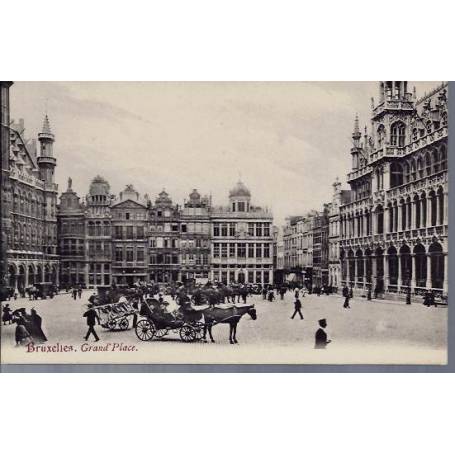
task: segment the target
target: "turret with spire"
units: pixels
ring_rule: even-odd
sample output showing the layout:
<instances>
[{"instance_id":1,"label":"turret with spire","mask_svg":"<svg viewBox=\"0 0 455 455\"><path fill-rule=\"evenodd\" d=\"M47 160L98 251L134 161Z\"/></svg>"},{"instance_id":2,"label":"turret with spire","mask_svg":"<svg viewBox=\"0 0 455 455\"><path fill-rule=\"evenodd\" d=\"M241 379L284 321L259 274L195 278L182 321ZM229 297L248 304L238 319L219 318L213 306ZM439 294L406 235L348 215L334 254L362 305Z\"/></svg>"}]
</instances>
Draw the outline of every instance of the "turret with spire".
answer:
<instances>
[{"instance_id":1,"label":"turret with spire","mask_svg":"<svg viewBox=\"0 0 455 455\"><path fill-rule=\"evenodd\" d=\"M55 139L55 137L51 130L48 116L46 112L44 119L42 130L38 135L38 139L40 143L40 155L37 159L40 173L40 178L48 184L54 183L54 172L56 164L56 160L53 154L53 146Z\"/></svg>"},{"instance_id":2,"label":"turret with spire","mask_svg":"<svg viewBox=\"0 0 455 455\"><path fill-rule=\"evenodd\" d=\"M359 154L361 154L361 147L360 142L361 134L359 126L359 121L358 114L356 114L354 122L354 130L352 136L353 143L353 147L351 148L352 164L352 169L356 171L359 167Z\"/></svg>"}]
</instances>

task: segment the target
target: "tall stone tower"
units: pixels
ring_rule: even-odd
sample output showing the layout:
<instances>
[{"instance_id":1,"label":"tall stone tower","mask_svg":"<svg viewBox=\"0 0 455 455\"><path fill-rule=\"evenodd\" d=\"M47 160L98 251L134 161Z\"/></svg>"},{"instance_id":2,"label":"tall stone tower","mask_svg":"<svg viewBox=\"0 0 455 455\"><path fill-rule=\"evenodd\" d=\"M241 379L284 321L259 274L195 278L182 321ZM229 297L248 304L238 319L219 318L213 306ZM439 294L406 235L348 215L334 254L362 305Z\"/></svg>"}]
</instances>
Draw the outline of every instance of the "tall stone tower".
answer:
<instances>
[{"instance_id":1,"label":"tall stone tower","mask_svg":"<svg viewBox=\"0 0 455 455\"><path fill-rule=\"evenodd\" d=\"M40 178L44 182L45 204L44 248L44 253L48 255L57 255L57 222L56 213L58 188L54 178L56 163L53 150L53 145L55 141L55 137L51 130L48 115L45 114L42 130L38 135L38 139L40 143L40 155L37 160Z\"/></svg>"}]
</instances>

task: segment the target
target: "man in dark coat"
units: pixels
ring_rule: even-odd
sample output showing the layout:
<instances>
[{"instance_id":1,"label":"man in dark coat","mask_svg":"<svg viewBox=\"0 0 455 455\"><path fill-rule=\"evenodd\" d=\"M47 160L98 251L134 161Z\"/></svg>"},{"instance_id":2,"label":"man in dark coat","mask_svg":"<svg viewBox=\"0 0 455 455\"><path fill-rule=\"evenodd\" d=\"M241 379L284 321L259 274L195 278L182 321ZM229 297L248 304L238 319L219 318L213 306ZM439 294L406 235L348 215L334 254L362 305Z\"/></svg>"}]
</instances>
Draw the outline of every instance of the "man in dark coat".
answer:
<instances>
[{"instance_id":1,"label":"man in dark coat","mask_svg":"<svg viewBox=\"0 0 455 455\"><path fill-rule=\"evenodd\" d=\"M295 310L291 318L291 319L295 319L294 318L297 313L301 316L300 317L302 321L304 318L301 312L302 305L299 299L297 297L294 303L295 309Z\"/></svg>"},{"instance_id":2,"label":"man in dark coat","mask_svg":"<svg viewBox=\"0 0 455 455\"><path fill-rule=\"evenodd\" d=\"M327 345L331 342L331 340L327 340L327 334L324 329L328 326L327 325L326 319L322 319L318 320L320 328L316 331L315 336L315 349L325 349Z\"/></svg>"},{"instance_id":3,"label":"man in dark coat","mask_svg":"<svg viewBox=\"0 0 455 455\"><path fill-rule=\"evenodd\" d=\"M99 325L100 324L100 320L98 315L96 311L93 309L93 305L89 304L88 307L89 309L83 315L86 319L87 320L87 324L89 328L85 337L84 338L87 342L90 335L91 333L95 337L95 342L99 341L99 338L94 328L94 327L97 321Z\"/></svg>"}]
</instances>

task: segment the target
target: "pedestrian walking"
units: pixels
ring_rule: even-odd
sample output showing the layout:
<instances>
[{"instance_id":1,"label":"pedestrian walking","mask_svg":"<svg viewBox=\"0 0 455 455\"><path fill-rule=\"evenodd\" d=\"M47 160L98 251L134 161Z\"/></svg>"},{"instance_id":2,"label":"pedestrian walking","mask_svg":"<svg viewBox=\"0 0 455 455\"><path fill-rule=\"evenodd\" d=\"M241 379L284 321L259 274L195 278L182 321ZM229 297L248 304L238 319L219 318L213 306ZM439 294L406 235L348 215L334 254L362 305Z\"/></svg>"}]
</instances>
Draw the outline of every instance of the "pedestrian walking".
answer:
<instances>
[{"instance_id":1,"label":"pedestrian walking","mask_svg":"<svg viewBox=\"0 0 455 455\"><path fill-rule=\"evenodd\" d=\"M77 290L78 298L81 299L82 295L82 289L81 285L79 285Z\"/></svg>"},{"instance_id":2,"label":"pedestrian walking","mask_svg":"<svg viewBox=\"0 0 455 455\"><path fill-rule=\"evenodd\" d=\"M95 337L95 341L98 342L99 338L94 328L95 327L97 321L99 325L100 324L100 320L98 315L96 311L93 309L93 305L89 303L88 307L88 311L86 311L83 315L86 319L88 327L89 327L86 335L84 338L87 342L90 335L91 334Z\"/></svg>"},{"instance_id":3,"label":"pedestrian walking","mask_svg":"<svg viewBox=\"0 0 455 455\"><path fill-rule=\"evenodd\" d=\"M298 299L299 297L299 288L296 288L295 291L294 295L295 299Z\"/></svg>"},{"instance_id":4,"label":"pedestrian walking","mask_svg":"<svg viewBox=\"0 0 455 455\"><path fill-rule=\"evenodd\" d=\"M326 346L332 341L327 339L327 334L325 331L326 326L327 328L327 323L326 319L320 319L318 322L320 327L318 329L315 334L315 349L324 349L327 347Z\"/></svg>"},{"instance_id":5,"label":"pedestrian walking","mask_svg":"<svg viewBox=\"0 0 455 455\"><path fill-rule=\"evenodd\" d=\"M349 304L350 299L349 294L345 297L345 298L343 306L343 308L348 309L350 309L351 308Z\"/></svg>"},{"instance_id":6,"label":"pedestrian walking","mask_svg":"<svg viewBox=\"0 0 455 455\"><path fill-rule=\"evenodd\" d=\"M291 318L293 320L297 313L298 314L299 314L302 321L304 318L301 311L302 306L301 301L297 298L294 303L295 310Z\"/></svg>"},{"instance_id":7,"label":"pedestrian walking","mask_svg":"<svg viewBox=\"0 0 455 455\"><path fill-rule=\"evenodd\" d=\"M77 298L77 290L74 286L72 289L72 297L75 301Z\"/></svg>"}]
</instances>

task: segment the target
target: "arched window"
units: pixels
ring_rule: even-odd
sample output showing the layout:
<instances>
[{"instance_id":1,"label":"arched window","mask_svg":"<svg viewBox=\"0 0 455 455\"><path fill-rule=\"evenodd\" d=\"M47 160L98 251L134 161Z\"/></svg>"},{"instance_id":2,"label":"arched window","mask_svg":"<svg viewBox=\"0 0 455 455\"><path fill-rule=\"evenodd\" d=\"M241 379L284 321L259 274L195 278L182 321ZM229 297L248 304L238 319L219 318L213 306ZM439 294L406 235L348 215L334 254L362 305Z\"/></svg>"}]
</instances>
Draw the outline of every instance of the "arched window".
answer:
<instances>
[{"instance_id":1,"label":"arched window","mask_svg":"<svg viewBox=\"0 0 455 455\"><path fill-rule=\"evenodd\" d=\"M429 195L430 199L431 209L431 218L430 223L431 221L431 226L435 226L437 223L437 202L436 195L434 191L431 191Z\"/></svg>"},{"instance_id":2,"label":"arched window","mask_svg":"<svg viewBox=\"0 0 455 455\"><path fill-rule=\"evenodd\" d=\"M427 268L427 264L426 255L425 249L422 244L417 244L414 249L415 259L415 267L416 275L415 279L417 287L426 287Z\"/></svg>"},{"instance_id":3,"label":"arched window","mask_svg":"<svg viewBox=\"0 0 455 455\"><path fill-rule=\"evenodd\" d=\"M418 129L416 128L414 128L412 132L413 141L416 141L418 138Z\"/></svg>"},{"instance_id":4,"label":"arched window","mask_svg":"<svg viewBox=\"0 0 455 455\"><path fill-rule=\"evenodd\" d=\"M432 171L432 163L431 156L429 152L427 152L425 156L425 162L426 174L427 176L431 175Z\"/></svg>"},{"instance_id":5,"label":"arched window","mask_svg":"<svg viewBox=\"0 0 455 455\"><path fill-rule=\"evenodd\" d=\"M413 199L416 213L415 214L415 218L416 228L420 228L421 226L421 209L419 197L416 194Z\"/></svg>"},{"instance_id":6,"label":"arched window","mask_svg":"<svg viewBox=\"0 0 455 455\"><path fill-rule=\"evenodd\" d=\"M412 159L411 162L411 181L415 181L417 176L416 164L414 159Z\"/></svg>"},{"instance_id":7,"label":"arched window","mask_svg":"<svg viewBox=\"0 0 455 455\"><path fill-rule=\"evenodd\" d=\"M392 125L391 130L391 145L402 147L405 145L405 136L406 128L404 123L402 122L397 122Z\"/></svg>"},{"instance_id":8,"label":"arched window","mask_svg":"<svg viewBox=\"0 0 455 455\"><path fill-rule=\"evenodd\" d=\"M432 288L441 289L443 288L444 276L444 261L443 250L440 244L435 242L430 245L429 249L431 268L431 274L432 282L431 284Z\"/></svg>"},{"instance_id":9,"label":"arched window","mask_svg":"<svg viewBox=\"0 0 455 455\"><path fill-rule=\"evenodd\" d=\"M438 220L437 220L440 225L444 224L444 209L445 211L444 204L444 193L442 187L440 187L437 192L438 204L438 212L437 216Z\"/></svg>"},{"instance_id":10,"label":"arched window","mask_svg":"<svg viewBox=\"0 0 455 455\"><path fill-rule=\"evenodd\" d=\"M446 170L447 168L447 151L445 146L443 144L440 149L439 154L440 170Z\"/></svg>"},{"instance_id":11,"label":"arched window","mask_svg":"<svg viewBox=\"0 0 455 455\"><path fill-rule=\"evenodd\" d=\"M382 205L380 205L376 208L377 224L377 234L383 234L384 232L384 211Z\"/></svg>"},{"instance_id":12,"label":"arched window","mask_svg":"<svg viewBox=\"0 0 455 455\"><path fill-rule=\"evenodd\" d=\"M424 168L422 156L417 159L417 166L418 178L420 179L424 177Z\"/></svg>"},{"instance_id":13,"label":"arched window","mask_svg":"<svg viewBox=\"0 0 455 455\"><path fill-rule=\"evenodd\" d=\"M404 179L403 174L403 170L402 166L398 163L394 161L391 165L390 184L391 188L402 185Z\"/></svg>"},{"instance_id":14,"label":"arched window","mask_svg":"<svg viewBox=\"0 0 455 455\"><path fill-rule=\"evenodd\" d=\"M397 285L398 283L398 262L397 251L395 247L391 246L387 251L388 256L389 276L389 281L391 285Z\"/></svg>"},{"instance_id":15,"label":"arched window","mask_svg":"<svg viewBox=\"0 0 455 455\"><path fill-rule=\"evenodd\" d=\"M389 216L389 221L388 232L393 232L394 220L394 213L392 203L389 203L387 207L388 212Z\"/></svg>"},{"instance_id":16,"label":"arched window","mask_svg":"<svg viewBox=\"0 0 455 455\"><path fill-rule=\"evenodd\" d=\"M412 275L412 261L411 252L409 246L403 245L400 249L401 266L402 284L405 286L410 286Z\"/></svg>"},{"instance_id":17,"label":"arched window","mask_svg":"<svg viewBox=\"0 0 455 455\"><path fill-rule=\"evenodd\" d=\"M406 162L403 164L404 178L404 183L408 183L410 182L411 174L410 166L408 162Z\"/></svg>"},{"instance_id":18,"label":"arched window","mask_svg":"<svg viewBox=\"0 0 455 455\"><path fill-rule=\"evenodd\" d=\"M421 201L421 220L422 218L421 226L424 227L427 225L427 201L426 194L427 193L423 192L420 197Z\"/></svg>"},{"instance_id":19,"label":"arched window","mask_svg":"<svg viewBox=\"0 0 455 455\"><path fill-rule=\"evenodd\" d=\"M436 149L432 151L433 163L433 167L434 173L436 173L440 171L439 153L437 149Z\"/></svg>"}]
</instances>

